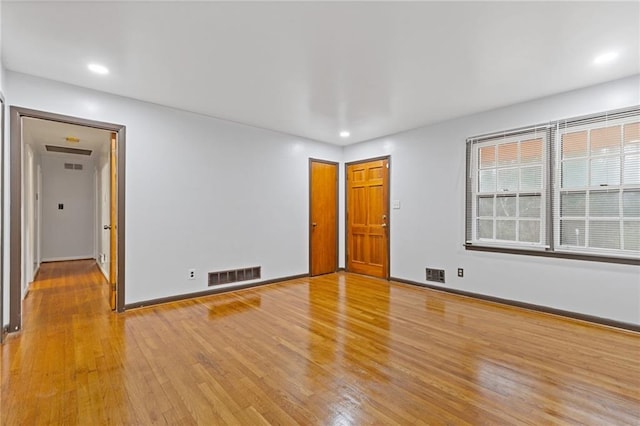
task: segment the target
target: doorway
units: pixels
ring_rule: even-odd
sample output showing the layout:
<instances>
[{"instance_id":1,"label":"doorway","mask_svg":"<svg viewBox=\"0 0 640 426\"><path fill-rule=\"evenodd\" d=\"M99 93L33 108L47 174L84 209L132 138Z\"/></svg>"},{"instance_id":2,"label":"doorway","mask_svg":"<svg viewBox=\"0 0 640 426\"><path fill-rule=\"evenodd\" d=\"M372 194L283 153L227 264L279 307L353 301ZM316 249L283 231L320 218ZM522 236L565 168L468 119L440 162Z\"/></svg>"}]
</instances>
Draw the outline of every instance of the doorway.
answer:
<instances>
[{"instance_id":1,"label":"doorway","mask_svg":"<svg viewBox=\"0 0 640 426\"><path fill-rule=\"evenodd\" d=\"M389 156L346 164L346 267L347 271L389 279L389 238L390 234L389 219Z\"/></svg>"},{"instance_id":2,"label":"doorway","mask_svg":"<svg viewBox=\"0 0 640 426\"><path fill-rule=\"evenodd\" d=\"M111 206L112 215L115 221L107 225L112 227L113 241L112 253L115 249L116 255L110 258L111 268L116 277L111 288L115 296L112 308L120 312L124 310L124 227L125 195L124 191L125 175L125 126L89 120L17 107L10 107L10 142L11 146L10 171L10 261L9 284L9 332L19 331L22 326L22 294L24 280L29 278L25 272L31 261L26 254L25 247L32 243L23 234L24 218L21 210L31 201L23 193L23 187L28 182L23 160L29 156L24 154L32 149L24 145L24 120L43 120L51 125L67 125L78 126L90 130L107 131L108 137L104 147L109 168L110 179L114 184L111 188L114 193ZM82 170L82 161L64 163L64 169ZM82 151L81 149L71 148L52 143L63 150ZM92 231L97 232L98 224L102 230L102 224L93 223ZM57 204L56 208L62 211L65 207L63 202ZM38 256L46 257L46 253L38 254ZM31 221L32 215L26 219ZM33 247L28 253L34 252ZM96 255L92 250L92 257Z\"/></svg>"},{"instance_id":3,"label":"doorway","mask_svg":"<svg viewBox=\"0 0 640 426\"><path fill-rule=\"evenodd\" d=\"M336 272L338 264L338 163L314 159L309 159L310 188L309 229L310 253L310 275L313 276Z\"/></svg>"}]
</instances>

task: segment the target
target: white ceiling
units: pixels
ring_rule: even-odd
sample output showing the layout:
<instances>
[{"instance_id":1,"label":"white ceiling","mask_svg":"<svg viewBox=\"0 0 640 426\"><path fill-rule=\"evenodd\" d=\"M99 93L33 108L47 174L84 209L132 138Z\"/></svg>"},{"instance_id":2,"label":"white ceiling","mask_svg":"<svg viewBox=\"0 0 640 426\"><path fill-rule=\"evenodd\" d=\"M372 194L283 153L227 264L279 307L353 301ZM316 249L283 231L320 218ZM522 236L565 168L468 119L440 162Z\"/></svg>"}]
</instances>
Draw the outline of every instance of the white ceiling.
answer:
<instances>
[{"instance_id":1,"label":"white ceiling","mask_svg":"<svg viewBox=\"0 0 640 426\"><path fill-rule=\"evenodd\" d=\"M8 69L335 144L350 144L452 118L640 73L640 2L255 2L6 2L2 4L2 49L4 65ZM592 64L595 56L613 49L620 53L613 65L600 67ZM91 75L85 66L92 60L111 68L108 76ZM352 137L342 140L337 134L348 129Z\"/></svg>"},{"instance_id":2,"label":"white ceiling","mask_svg":"<svg viewBox=\"0 0 640 426\"><path fill-rule=\"evenodd\" d=\"M93 160L98 158L102 155L108 154L110 146L110 132L108 131L87 127L39 119L29 118L23 118L23 139L25 144L31 145L35 152L42 154L63 156L77 158L78 155L70 154L52 153L46 151L45 145L50 145L80 149L87 149L93 151L90 157L83 156L80 158L89 158ZM67 142L66 137L74 137L79 139L78 143Z\"/></svg>"}]
</instances>

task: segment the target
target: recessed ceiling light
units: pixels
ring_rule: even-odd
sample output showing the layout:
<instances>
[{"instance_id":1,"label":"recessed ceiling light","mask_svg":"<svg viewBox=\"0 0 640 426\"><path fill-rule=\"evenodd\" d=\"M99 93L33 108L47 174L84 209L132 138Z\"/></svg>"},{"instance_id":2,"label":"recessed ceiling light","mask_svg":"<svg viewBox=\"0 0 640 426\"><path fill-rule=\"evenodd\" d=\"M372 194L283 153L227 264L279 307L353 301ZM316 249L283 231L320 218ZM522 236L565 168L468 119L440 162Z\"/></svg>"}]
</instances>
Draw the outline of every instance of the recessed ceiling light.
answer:
<instances>
[{"instance_id":1,"label":"recessed ceiling light","mask_svg":"<svg viewBox=\"0 0 640 426\"><path fill-rule=\"evenodd\" d=\"M350 132L348 131L341 131L339 135L340 135L340 137L346 138L350 136Z\"/></svg>"},{"instance_id":2,"label":"recessed ceiling light","mask_svg":"<svg viewBox=\"0 0 640 426\"><path fill-rule=\"evenodd\" d=\"M614 51L610 51L599 55L595 57L593 63L597 65L603 65L611 62L615 60L618 56L618 52Z\"/></svg>"},{"instance_id":3,"label":"recessed ceiling light","mask_svg":"<svg viewBox=\"0 0 640 426\"><path fill-rule=\"evenodd\" d=\"M88 69L93 72L97 74L104 75L108 74L109 72L108 68L102 65L94 63L90 63L89 65L88 63Z\"/></svg>"}]
</instances>

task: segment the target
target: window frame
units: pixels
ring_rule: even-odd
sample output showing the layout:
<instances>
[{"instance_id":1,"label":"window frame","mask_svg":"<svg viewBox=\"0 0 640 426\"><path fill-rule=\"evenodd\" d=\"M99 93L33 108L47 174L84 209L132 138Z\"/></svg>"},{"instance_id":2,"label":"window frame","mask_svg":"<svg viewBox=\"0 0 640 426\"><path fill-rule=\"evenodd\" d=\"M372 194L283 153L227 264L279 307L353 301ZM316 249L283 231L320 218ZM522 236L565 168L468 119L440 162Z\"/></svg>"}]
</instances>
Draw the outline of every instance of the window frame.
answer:
<instances>
[{"instance_id":1,"label":"window frame","mask_svg":"<svg viewBox=\"0 0 640 426\"><path fill-rule=\"evenodd\" d=\"M471 148L471 163L469 167L471 175L471 210L472 214L471 227L471 243L484 246L503 247L531 250L545 250L548 246L546 232L545 234L547 216L548 192L548 163L547 158L549 154L548 137L548 129L539 127L528 131L512 132L497 136L485 138L474 142ZM483 148L492 146L496 148L496 157L500 145L506 145L514 142L518 143L518 161L510 166L500 166L496 158L495 166L490 169L496 170L496 185L497 185L499 169L517 168L519 177L518 189L514 191L499 192L497 186L493 192L479 191L480 180L476 177L483 170L479 164L479 152ZM537 139L542 139L542 161L538 164L542 167L541 176L541 190L520 190L521 169L528 164L520 162L520 147L522 142ZM539 242L530 242L518 241L518 227L521 220L528 221L525 217L519 215L519 200L521 196L540 195L540 218L532 221L540 221ZM493 232L494 238L490 239L475 238L478 232L478 221L484 218L478 214L478 199L484 197L493 199L493 215L484 217L487 221L489 217L493 222ZM497 235L497 220L511 220L515 221L516 240L498 240ZM496 211L498 199L504 197L515 197L516 213L513 217L505 216L498 216Z\"/></svg>"},{"instance_id":2,"label":"window frame","mask_svg":"<svg viewBox=\"0 0 640 426\"><path fill-rule=\"evenodd\" d=\"M466 138L465 233L464 246L466 250L516 254L601 262L640 265L640 254L624 253L620 250L603 249L567 250L559 244L560 210L559 199L561 191L572 192L569 188L561 189L561 130L568 132L586 126L597 127L597 123L606 123L613 120L617 121L625 119L621 124L640 121L640 105L630 107L541 124ZM522 134L534 134L545 132L547 137L544 142L543 165L543 198L544 208L541 206L541 234L546 240L542 240L540 244L527 245L520 242L486 241L474 240L477 224L477 193L475 186L479 180L473 176L480 168L476 165L479 144L495 142L499 139L519 137L521 141L527 140ZM624 144L618 157L624 162ZM620 198L624 189L622 185L616 187ZM620 212L621 227L624 226L624 214ZM640 189L640 185L635 185L632 190ZM621 163L621 176L623 176L623 167ZM496 218L494 209L494 222Z\"/></svg>"},{"instance_id":3,"label":"window frame","mask_svg":"<svg viewBox=\"0 0 640 426\"><path fill-rule=\"evenodd\" d=\"M586 156L573 158L566 160L562 158L562 136L567 133L571 133L602 128L609 126L620 126L622 132L626 124L634 123L640 121L640 116L631 115L612 118L606 116L604 120L590 122L583 124L564 125L560 122L555 131L557 140L554 148L556 158L554 175L556 184L552 189L553 193L554 205L558 206L553 217L555 252L576 253L609 257L617 257L635 259L640 257L640 255L634 256L623 249L599 248L594 247L565 244L561 244L561 221L566 217L562 216L561 205L561 193L585 193L585 216L567 216L571 220L584 220L586 229L585 240L589 237L589 230L593 221L617 221L621 230L620 237L622 246L624 235L622 231L625 220L633 222L640 222L640 217L625 218L623 206L623 195L625 191L640 191L640 183L632 184L624 184L624 160L626 155L640 155L640 151L625 154L623 134L620 141L619 154L599 154L593 155L591 151L591 137L587 141ZM591 180L593 171L592 160L615 158L620 160L619 171L620 183L613 185L593 185ZM586 186L562 188L562 167L564 161L569 161L581 158L586 161ZM589 211L590 198L593 193L616 193L618 200L618 216L592 216ZM598 127L597 124L604 124Z\"/></svg>"}]
</instances>

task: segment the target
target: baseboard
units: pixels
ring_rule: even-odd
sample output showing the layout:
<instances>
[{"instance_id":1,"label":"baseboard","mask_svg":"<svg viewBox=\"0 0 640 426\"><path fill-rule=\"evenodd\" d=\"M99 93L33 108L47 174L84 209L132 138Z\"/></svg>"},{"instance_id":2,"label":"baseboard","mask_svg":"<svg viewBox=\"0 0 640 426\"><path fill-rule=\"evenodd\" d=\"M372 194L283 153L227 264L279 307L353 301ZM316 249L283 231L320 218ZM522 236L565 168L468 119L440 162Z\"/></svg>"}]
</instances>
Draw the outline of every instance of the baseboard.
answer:
<instances>
[{"instance_id":1,"label":"baseboard","mask_svg":"<svg viewBox=\"0 0 640 426\"><path fill-rule=\"evenodd\" d=\"M87 255L85 256L81 256L59 257L42 259L41 262L42 263L60 262L65 261L86 260L95 260L93 256L91 255Z\"/></svg>"},{"instance_id":2,"label":"baseboard","mask_svg":"<svg viewBox=\"0 0 640 426\"><path fill-rule=\"evenodd\" d=\"M421 287L425 287L433 290L486 301L544 313L566 317L573 319L636 332L640 332L640 325L585 314L553 308L545 306L507 299L471 292L432 285L395 277L391 277L390 280L397 282Z\"/></svg>"},{"instance_id":3,"label":"baseboard","mask_svg":"<svg viewBox=\"0 0 640 426\"><path fill-rule=\"evenodd\" d=\"M178 295L136 302L129 304L125 304L125 310L140 308L161 304L196 298L217 294L240 290L272 284L297 279L309 277L309 274L300 274L296 275L278 278L257 282L242 284L233 287L215 288L199 292L182 294Z\"/></svg>"}]
</instances>

